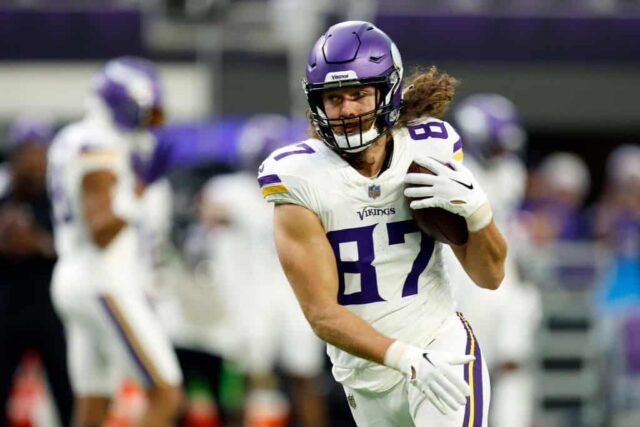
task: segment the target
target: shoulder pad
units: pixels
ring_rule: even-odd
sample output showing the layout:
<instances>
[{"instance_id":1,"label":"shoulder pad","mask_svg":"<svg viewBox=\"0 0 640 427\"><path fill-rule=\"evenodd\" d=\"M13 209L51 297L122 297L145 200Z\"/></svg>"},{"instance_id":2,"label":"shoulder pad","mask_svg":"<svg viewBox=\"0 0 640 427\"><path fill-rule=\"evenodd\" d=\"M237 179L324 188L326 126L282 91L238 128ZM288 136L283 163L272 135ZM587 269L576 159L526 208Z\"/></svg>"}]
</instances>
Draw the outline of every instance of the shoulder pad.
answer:
<instances>
[{"instance_id":1,"label":"shoulder pad","mask_svg":"<svg viewBox=\"0 0 640 427\"><path fill-rule=\"evenodd\" d=\"M426 154L442 161L454 160L461 161L463 157L462 140L458 133L448 122L432 117L422 117L413 121L406 125L406 132L400 133L400 138L404 138L412 145L412 149L417 154Z\"/></svg>"},{"instance_id":2,"label":"shoulder pad","mask_svg":"<svg viewBox=\"0 0 640 427\"><path fill-rule=\"evenodd\" d=\"M326 161L325 150L329 149L320 141L311 139L303 142L289 145L274 151L260 166L258 172L258 182L263 196L267 201L277 203L290 203L302 205L313 210L315 196L314 179L322 168L321 163Z\"/></svg>"}]
</instances>

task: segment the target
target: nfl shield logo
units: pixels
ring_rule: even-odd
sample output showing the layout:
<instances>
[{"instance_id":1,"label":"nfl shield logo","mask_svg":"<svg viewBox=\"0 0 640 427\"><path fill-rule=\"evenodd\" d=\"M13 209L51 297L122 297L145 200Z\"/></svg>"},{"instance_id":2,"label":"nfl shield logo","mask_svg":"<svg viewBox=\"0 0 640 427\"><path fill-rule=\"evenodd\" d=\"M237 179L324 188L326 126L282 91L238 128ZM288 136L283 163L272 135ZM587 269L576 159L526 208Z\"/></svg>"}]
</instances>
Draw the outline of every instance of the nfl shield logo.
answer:
<instances>
[{"instance_id":1,"label":"nfl shield logo","mask_svg":"<svg viewBox=\"0 0 640 427\"><path fill-rule=\"evenodd\" d=\"M381 189L380 185L377 185L373 184L368 187L368 196L373 199L374 199L378 198L381 194Z\"/></svg>"}]
</instances>

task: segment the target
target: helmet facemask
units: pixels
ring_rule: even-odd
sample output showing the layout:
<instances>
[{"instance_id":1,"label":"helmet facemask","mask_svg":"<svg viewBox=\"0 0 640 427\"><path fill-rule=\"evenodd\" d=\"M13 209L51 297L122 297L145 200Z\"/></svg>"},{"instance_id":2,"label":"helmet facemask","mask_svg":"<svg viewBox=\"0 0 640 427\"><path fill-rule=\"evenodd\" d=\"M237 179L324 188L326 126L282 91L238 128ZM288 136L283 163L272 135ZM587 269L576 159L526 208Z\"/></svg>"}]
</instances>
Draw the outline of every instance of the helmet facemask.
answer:
<instances>
[{"instance_id":1,"label":"helmet facemask","mask_svg":"<svg viewBox=\"0 0 640 427\"><path fill-rule=\"evenodd\" d=\"M311 110L310 117L319 136L327 145L336 151L346 153L356 153L362 151L375 142L382 136L388 133L399 117L401 107L393 104L393 96L400 86L399 70L392 70L387 77L347 81L332 83L312 85L305 81L305 89ZM360 114L330 119L326 115L322 96L325 91L339 88L360 87L373 86L376 93L375 108Z\"/></svg>"}]
</instances>

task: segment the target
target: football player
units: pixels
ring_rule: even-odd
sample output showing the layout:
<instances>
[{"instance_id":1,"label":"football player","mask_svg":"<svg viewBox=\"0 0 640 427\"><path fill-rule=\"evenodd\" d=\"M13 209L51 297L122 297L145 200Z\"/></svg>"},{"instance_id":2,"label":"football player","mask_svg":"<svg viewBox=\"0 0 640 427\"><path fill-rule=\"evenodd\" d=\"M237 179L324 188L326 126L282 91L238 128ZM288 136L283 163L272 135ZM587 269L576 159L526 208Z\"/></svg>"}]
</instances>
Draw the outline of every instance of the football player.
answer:
<instances>
[{"instance_id":1,"label":"football player","mask_svg":"<svg viewBox=\"0 0 640 427\"><path fill-rule=\"evenodd\" d=\"M493 294L474 286L449 249L444 253L459 307L473 324L478 337L483 344L484 355L492 375L492 425L499 427L526 427L531 424L533 412L533 379L531 369L531 357L534 341L541 314L539 296L534 286L521 278L516 267L516 251L512 248L506 260L503 286ZM515 225L518 211L524 196L526 181L526 168L522 159L526 141L526 133L522 125L515 105L503 96L495 94L476 94L462 100L453 110L454 122L464 141L465 163L485 190L492 204L495 220L504 231L507 240L513 244L518 229Z\"/></svg>"},{"instance_id":2,"label":"football player","mask_svg":"<svg viewBox=\"0 0 640 427\"><path fill-rule=\"evenodd\" d=\"M489 396L487 367L469 323L457 310L442 259L443 244L420 232L412 218L410 209L439 207L464 217L469 231L468 243L453 248L463 268L479 287L497 289L503 277L506 244L494 222L488 199L469 170L461 164L462 144L453 126L439 119L451 101L457 81L446 74L439 74L435 67L415 76L403 93L403 66L398 48L386 34L369 22L349 21L332 26L318 39L309 56L304 84L314 136L310 139L275 151L259 167L259 184L266 199L275 204L274 235L280 261L302 308L315 333L327 343L335 379L343 385L356 425L417 426L486 426ZM406 173L413 161L433 171L435 175ZM408 206L404 196L416 199Z\"/></svg>"},{"instance_id":3,"label":"football player","mask_svg":"<svg viewBox=\"0 0 640 427\"><path fill-rule=\"evenodd\" d=\"M94 77L86 118L61 129L49 149L48 182L54 210L55 245L59 258L55 267L52 289L54 302L63 319L69 342L69 367L76 401L74 426L97 426L102 424L107 414L110 399L123 375L136 378L147 391L148 405L139 425L153 427L172 425L182 400L180 370L171 346L146 299L144 291L145 268L140 260L139 243L136 227L139 189L129 160L131 152L154 143L148 130L162 121L162 104L159 78L153 65L146 60L134 57L123 57L110 60Z\"/></svg>"}]
</instances>

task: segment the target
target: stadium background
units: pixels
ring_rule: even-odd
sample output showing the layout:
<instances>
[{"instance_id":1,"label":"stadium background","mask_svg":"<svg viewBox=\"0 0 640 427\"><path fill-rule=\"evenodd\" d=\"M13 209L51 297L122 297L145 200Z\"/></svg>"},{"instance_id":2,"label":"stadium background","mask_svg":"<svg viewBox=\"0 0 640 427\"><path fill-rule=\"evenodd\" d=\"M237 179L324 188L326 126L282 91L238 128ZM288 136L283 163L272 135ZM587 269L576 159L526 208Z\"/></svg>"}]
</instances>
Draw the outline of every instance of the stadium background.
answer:
<instances>
[{"instance_id":1,"label":"stadium background","mask_svg":"<svg viewBox=\"0 0 640 427\"><path fill-rule=\"evenodd\" d=\"M456 99L478 92L503 94L517 105L528 134L526 165L533 170L547 154L558 151L574 152L588 164L592 185L583 206L588 207L602 196L607 155L620 145L640 142L640 42L640 1L628 0L455 0L381 0L377 1L297 0L1 0L0 5L0 135L6 135L7 125L24 112L48 115L58 127L82 116L90 77L106 59L122 55L140 55L154 60L159 66L166 89L168 117L171 125L193 133L198 155L189 160L190 168L176 172L177 191L186 193L184 206L176 208L177 224L188 221L188 202L204 180L216 172L233 168L236 156L234 139L244 120L255 113L278 113L292 116L303 130L304 99L300 85L308 48L327 24L348 18L367 19L377 23L399 45L408 73L417 67L433 64L462 80ZM532 258L531 264L540 266L543 315L536 350L537 389L535 426L640 426L640 397L620 418L606 410L603 355L597 344L597 315L589 299L597 292L597 279L606 265L590 251L586 257L566 255L573 262L582 263L581 273L557 279L548 257ZM560 340L566 345L560 357L553 352ZM631 337L637 347L640 329Z\"/></svg>"}]
</instances>

